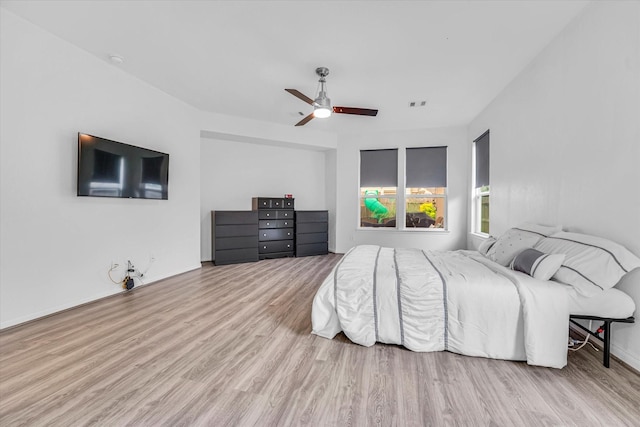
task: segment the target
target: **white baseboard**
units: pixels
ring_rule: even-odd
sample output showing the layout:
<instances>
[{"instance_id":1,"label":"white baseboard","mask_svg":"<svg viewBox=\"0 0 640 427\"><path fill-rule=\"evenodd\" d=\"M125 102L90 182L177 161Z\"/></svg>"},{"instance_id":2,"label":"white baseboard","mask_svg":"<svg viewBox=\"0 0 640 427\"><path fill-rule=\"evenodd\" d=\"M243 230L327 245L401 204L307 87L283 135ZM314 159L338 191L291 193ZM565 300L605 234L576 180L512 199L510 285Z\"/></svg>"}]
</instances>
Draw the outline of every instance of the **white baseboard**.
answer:
<instances>
[{"instance_id":1,"label":"white baseboard","mask_svg":"<svg viewBox=\"0 0 640 427\"><path fill-rule=\"evenodd\" d=\"M611 350L611 354L614 355L621 360L634 369L640 373L640 358L636 355L630 353L624 349L612 344Z\"/></svg>"}]
</instances>

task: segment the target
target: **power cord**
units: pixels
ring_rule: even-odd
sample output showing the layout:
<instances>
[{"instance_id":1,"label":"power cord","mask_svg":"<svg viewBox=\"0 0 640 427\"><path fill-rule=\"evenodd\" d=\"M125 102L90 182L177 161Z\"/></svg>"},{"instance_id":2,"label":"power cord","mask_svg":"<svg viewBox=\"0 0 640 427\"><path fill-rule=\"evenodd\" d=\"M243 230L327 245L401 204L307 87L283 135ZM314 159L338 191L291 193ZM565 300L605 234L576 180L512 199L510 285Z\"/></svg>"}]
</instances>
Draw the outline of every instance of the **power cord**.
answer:
<instances>
[{"instance_id":1,"label":"power cord","mask_svg":"<svg viewBox=\"0 0 640 427\"><path fill-rule=\"evenodd\" d=\"M112 276L112 272L118 268L119 264L113 262L108 272L108 276L111 281L115 284L122 285L123 289L129 290L134 287L134 279L130 273L135 272L134 268L130 261L127 261L128 265L127 272L126 276L120 281L114 280Z\"/></svg>"},{"instance_id":2,"label":"power cord","mask_svg":"<svg viewBox=\"0 0 640 427\"><path fill-rule=\"evenodd\" d=\"M571 339L570 345L568 349L570 351L577 351L581 349L588 343L595 351L599 351L589 340L591 335L592 334L588 333L585 338L584 341L580 341ZM582 343L576 348L575 348L570 347L576 343ZM590 320L589 323L589 328L587 329L591 330L592 328L592 320Z\"/></svg>"},{"instance_id":3,"label":"power cord","mask_svg":"<svg viewBox=\"0 0 640 427\"><path fill-rule=\"evenodd\" d=\"M116 284L120 285L127 290L131 290L135 285L134 279L138 279L143 286L145 283L143 279L151 266L155 261L155 257L152 256L147 267L144 272L142 272L134 267L130 260L127 260L127 271L125 276L121 281L114 280L112 276L112 272L118 268L119 264L112 262L110 269L108 271L108 276L111 281Z\"/></svg>"},{"instance_id":4,"label":"power cord","mask_svg":"<svg viewBox=\"0 0 640 427\"><path fill-rule=\"evenodd\" d=\"M145 268L144 272L139 272L138 271L139 275L138 277L140 278L144 277L147 273L147 272L155 261L155 257L151 256L148 264L146 270Z\"/></svg>"},{"instance_id":5,"label":"power cord","mask_svg":"<svg viewBox=\"0 0 640 427\"><path fill-rule=\"evenodd\" d=\"M108 271L108 276L111 281L116 284L120 284L123 282L114 280L111 275L111 272L119 267L119 264L114 264L112 263L111 267Z\"/></svg>"}]
</instances>

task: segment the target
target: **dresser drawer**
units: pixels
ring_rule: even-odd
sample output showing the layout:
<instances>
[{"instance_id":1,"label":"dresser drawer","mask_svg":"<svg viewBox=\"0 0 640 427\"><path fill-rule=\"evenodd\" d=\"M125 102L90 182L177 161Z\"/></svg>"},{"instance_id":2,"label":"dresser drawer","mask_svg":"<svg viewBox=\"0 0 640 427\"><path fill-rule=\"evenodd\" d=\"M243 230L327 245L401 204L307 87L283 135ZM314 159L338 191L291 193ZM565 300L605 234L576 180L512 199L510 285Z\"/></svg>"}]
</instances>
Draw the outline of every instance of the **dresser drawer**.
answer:
<instances>
[{"instance_id":1,"label":"dresser drawer","mask_svg":"<svg viewBox=\"0 0 640 427\"><path fill-rule=\"evenodd\" d=\"M277 210L265 209L261 209L257 211L258 215L258 218L261 220L268 219L273 220L277 219L277 215L278 211Z\"/></svg>"},{"instance_id":2,"label":"dresser drawer","mask_svg":"<svg viewBox=\"0 0 640 427\"><path fill-rule=\"evenodd\" d=\"M214 229L214 238L227 237L257 236L258 230L258 223L248 225L216 225Z\"/></svg>"},{"instance_id":3,"label":"dresser drawer","mask_svg":"<svg viewBox=\"0 0 640 427\"><path fill-rule=\"evenodd\" d=\"M300 245L301 244L322 243L326 243L328 240L328 233L308 233L306 234L297 234L296 239L296 244Z\"/></svg>"},{"instance_id":4,"label":"dresser drawer","mask_svg":"<svg viewBox=\"0 0 640 427\"><path fill-rule=\"evenodd\" d=\"M294 210L278 210L277 213L277 218L280 219L287 219L293 221L294 219Z\"/></svg>"},{"instance_id":5,"label":"dresser drawer","mask_svg":"<svg viewBox=\"0 0 640 427\"><path fill-rule=\"evenodd\" d=\"M296 256L300 257L304 256L321 255L328 254L328 245L325 241L325 243L319 243L296 245Z\"/></svg>"},{"instance_id":6,"label":"dresser drawer","mask_svg":"<svg viewBox=\"0 0 640 427\"><path fill-rule=\"evenodd\" d=\"M294 214L294 210L280 210L266 209L262 209L257 211L259 220L274 219L285 219L293 221Z\"/></svg>"},{"instance_id":7,"label":"dresser drawer","mask_svg":"<svg viewBox=\"0 0 640 427\"><path fill-rule=\"evenodd\" d=\"M284 199L282 198L257 197L252 199L252 210L269 209L280 209L285 207ZM291 208L293 208L291 204Z\"/></svg>"},{"instance_id":8,"label":"dresser drawer","mask_svg":"<svg viewBox=\"0 0 640 427\"><path fill-rule=\"evenodd\" d=\"M328 233L328 223L317 222L319 223L296 223L296 231L297 235L308 233L322 233L320 232Z\"/></svg>"},{"instance_id":9,"label":"dresser drawer","mask_svg":"<svg viewBox=\"0 0 640 427\"><path fill-rule=\"evenodd\" d=\"M258 219L257 212L251 211L212 211L212 220L215 225L240 224L250 224L257 223Z\"/></svg>"},{"instance_id":10,"label":"dresser drawer","mask_svg":"<svg viewBox=\"0 0 640 427\"><path fill-rule=\"evenodd\" d=\"M292 198L286 198L284 199L283 200L283 208L286 209L294 209L294 199Z\"/></svg>"},{"instance_id":11,"label":"dresser drawer","mask_svg":"<svg viewBox=\"0 0 640 427\"><path fill-rule=\"evenodd\" d=\"M256 248L258 244L258 239L255 234L251 236L241 237L226 237L222 238L216 237L214 243L214 251L233 249Z\"/></svg>"},{"instance_id":12,"label":"dresser drawer","mask_svg":"<svg viewBox=\"0 0 640 427\"><path fill-rule=\"evenodd\" d=\"M293 227L288 229L282 228L276 228L272 229L259 229L259 241L284 240L289 240L293 239L294 235Z\"/></svg>"},{"instance_id":13,"label":"dresser drawer","mask_svg":"<svg viewBox=\"0 0 640 427\"><path fill-rule=\"evenodd\" d=\"M296 211L295 216L296 214L296 220L298 223L315 222L328 222L328 211Z\"/></svg>"},{"instance_id":14,"label":"dresser drawer","mask_svg":"<svg viewBox=\"0 0 640 427\"><path fill-rule=\"evenodd\" d=\"M215 251L214 265L220 265L247 262L251 262L258 261L259 258L257 246L253 248L251 248Z\"/></svg>"},{"instance_id":15,"label":"dresser drawer","mask_svg":"<svg viewBox=\"0 0 640 427\"><path fill-rule=\"evenodd\" d=\"M281 252L286 252L290 251L293 252L294 247L293 240L281 240L277 241L266 241L260 242L258 247L260 254L266 253Z\"/></svg>"},{"instance_id":16,"label":"dresser drawer","mask_svg":"<svg viewBox=\"0 0 640 427\"><path fill-rule=\"evenodd\" d=\"M288 219L286 220L260 220L259 223L259 227L260 229L269 228L292 228L294 223L293 220Z\"/></svg>"},{"instance_id":17,"label":"dresser drawer","mask_svg":"<svg viewBox=\"0 0 640 427\"><path fill-rule=\"evenodd\" d=\"M259 227L260 229L271 228L278 228L278 220L272 219L264 220L260 219L262 220L259 220Z\"/></svg>"},{"instance_id":18,"label":"dresser drawer","mask_svg":"<svg viewBox=\"0 0 640 427\"><path fill-rule=\"evenodd\" d=\"M284 220L279 220L277 221L278 225L278 228L290 228L294 227L294 223L293 219L286 219Z\"/></svg>"}]
</instances>

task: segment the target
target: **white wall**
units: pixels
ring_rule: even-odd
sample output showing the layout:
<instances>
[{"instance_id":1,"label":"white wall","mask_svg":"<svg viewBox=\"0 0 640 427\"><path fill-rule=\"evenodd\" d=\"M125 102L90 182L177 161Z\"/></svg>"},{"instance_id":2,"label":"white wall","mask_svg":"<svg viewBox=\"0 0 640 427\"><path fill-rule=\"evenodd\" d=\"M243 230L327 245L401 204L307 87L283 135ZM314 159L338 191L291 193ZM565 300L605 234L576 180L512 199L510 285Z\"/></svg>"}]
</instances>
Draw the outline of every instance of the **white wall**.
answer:
<instances>
[{"instance_id":1,"label":"white wall","mask_svg":"<svg viewBox=\"0 0 640 427\"><path fill-rule=\"evenodd\" d=\"M211 210L251 210L251 197L282 197L286 194L293 194L295 198L295 209L300 210L327 210L325 199L326 190L325 169L325 153L322 151L216 139L202 138L200 163L201 175L201 199L200 216L201 238L201 260L208 261L212 260L211 247Z\"/></svg>"},{"instance_id":2,"label":"white wall","mask_svg":"<svg viewBox=\"0 0 640 427\"><path fill-rule=\"evenodd\" d=\"M491 233L497 236L509 227L525 221L564 225L567 230L607 237L622 244L640 257L640 2L597 2L588 6L469 126L468 140L474 139L487 129L491 129ZM640 370L640 322L633 325L615 325L613 339L613 353ZM640 309L640 282L622 287L635 301Z\"/></svg>"},{"instance_id":3,"label":"white wall","mask_svg":"<svg viewBox=\"0 0 640 427\"><path fill-rule=\"evenodd\" d=\"M123 263L130 258L138 268L145 270L152 255L156 260L148 272L147 283L199 267L199 167L200 133L196 110L134 78L117 68L29 23L1 8L0 49L2 56L0 75L0 165L0 227L2 236L0 251L0 327L6 327L88 301L123 291L108 279L107 272L112 261ZM78 131L170 153L169 201L76 197L77 135ZM121 268L113 276L123 277Z\"/></svg>"},{"instance_id":4,"label":"white wall","mask_svg":"<svg viewBox=\"0 0 640 427\"><path fill-rule=\"evenodd\" d=\"M336 252L336 236L337 198L337 149L325 151L325 176L326 190L325 188L326 202L329 218L328 225L328 248L330 252Z\"/></svg>"},{"instance_id":5,"label":"white wall","mask_svg":"<svg viewBox=\"0 0 640 427\"><path fill-rule=\"evenodd\" d=\"M340 136L338 142L337 157L336 252L343 253L353 246L360 244L375 244L391 247L413 247L431 250L451 250L463 248L466 246L469 162L470 145L467 141L466 128L438 128L417 130L384 132L368 134ZM358 229L359 221L359 155L361 149L424 147L430 146L448 146L448 181L447 185L448 199L448 231L399 231L383 229Z\"/></svg>"}]
</instances>

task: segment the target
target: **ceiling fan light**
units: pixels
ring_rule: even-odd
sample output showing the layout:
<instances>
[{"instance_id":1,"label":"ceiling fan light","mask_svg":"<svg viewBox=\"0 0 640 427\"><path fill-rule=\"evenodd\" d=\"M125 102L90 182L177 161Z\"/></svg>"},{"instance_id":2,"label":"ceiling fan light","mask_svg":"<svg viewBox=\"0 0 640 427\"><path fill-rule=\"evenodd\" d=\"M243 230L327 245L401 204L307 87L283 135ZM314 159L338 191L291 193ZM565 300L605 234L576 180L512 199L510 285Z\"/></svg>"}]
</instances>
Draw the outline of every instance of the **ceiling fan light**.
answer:
<instances>
[{"instance_id":1,"label":"ceiling fan light","mask_svg":"<svg viewBox=\"0 0 640 427\"><path fill-rule=\"evenodd\" d=\"M326 118L330 117L332 112L330 108L325 107L321 106L322 107L316 107L314 110L314 117L319 118Z\"/></svg>"},{"instance_id":2,"label":"ceiling fan light","mask_svg":"<svg viewBox=\"0 0 640 427\"><path fill-rule=\"evenodd\" d=\"M330 99L325 96L319 96L314 102L314 117L319 118L327 118L331 116L332 110L330 103ZM322 92L321 95L325 95Z\"/></svg>"}]
</instances>

